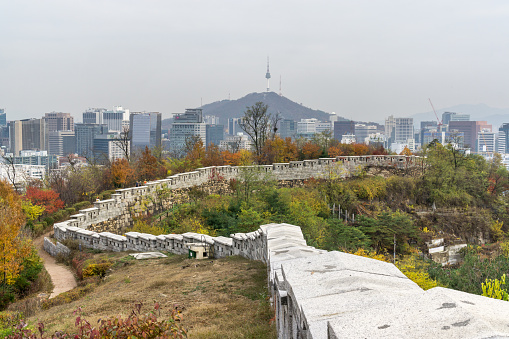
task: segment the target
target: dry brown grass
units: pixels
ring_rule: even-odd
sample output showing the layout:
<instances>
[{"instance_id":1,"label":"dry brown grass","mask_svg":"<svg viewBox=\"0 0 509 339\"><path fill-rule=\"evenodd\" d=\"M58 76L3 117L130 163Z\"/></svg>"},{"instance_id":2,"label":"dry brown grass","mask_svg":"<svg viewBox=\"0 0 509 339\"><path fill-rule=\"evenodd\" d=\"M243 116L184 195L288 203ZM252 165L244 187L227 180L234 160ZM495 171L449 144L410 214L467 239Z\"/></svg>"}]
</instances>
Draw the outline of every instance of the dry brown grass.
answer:
<instances>
[{"instance_id":1,"label":"dry brown grass","mask_svg":"<svg viewBox=\"0 0 509 339\"><path fill-rule=\"evenodd\" d=\"M266 273L266 266L260 262L250 261L239 257L202 261L187 259L183 256L172 255L168 258L139 261L132 259L125 254L98 254L97 256L108 257L116 262L112 271L93 291L76 301L63 305L55 306L32 317L30 321L42 321L50 332L58 330L74 330L74 318L72 311L81 306L83 315L94 325L98 319L118 315L127 316L135 302L143 301L146 310L150 309L154 302L158 302L164 310L170 310L177 306L184 316L184 326L189 329L189 338L276 338L275 325L269 320L275 315L267 300Z\"/></svg>"}]
</instances>

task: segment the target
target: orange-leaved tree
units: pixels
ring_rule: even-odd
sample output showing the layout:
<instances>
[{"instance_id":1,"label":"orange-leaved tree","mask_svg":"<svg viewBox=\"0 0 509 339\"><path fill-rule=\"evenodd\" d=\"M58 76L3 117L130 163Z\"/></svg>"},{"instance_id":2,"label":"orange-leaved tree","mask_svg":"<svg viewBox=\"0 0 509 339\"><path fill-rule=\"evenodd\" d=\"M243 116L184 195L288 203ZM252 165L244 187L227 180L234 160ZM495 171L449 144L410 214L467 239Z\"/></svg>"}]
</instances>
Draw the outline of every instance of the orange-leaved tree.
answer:
<instances>
[{"instance_id":1,"label":"orange-leaved tree","mask_svg":"<svg viewBox=\"0 0 509 339\"><path fill-rule=\"evenodd\" d=\"M297 146L295 142L294 143L290 137L288 137L284 140L278 136L275 137L266 141L262 149L264 158L264 163L269 164L275 163L286 162L297 160L298 156Z\"/></svg>"},{"instance_id":2,"label":"orange-leaved tree","mask_svg":"<svg viewBox=\"0 0 509 339\"><path fill-rule=\"evenodd\" d=\"M320 146L315 144L310 141L307 141L303 146L301 151L304 159L315 159L319 158L321 154L321 150Z\"/></svg>"},{"instance_id":3,"label":"orange-leaved tree","mask_svg":"<svg viewBox=\"0 0 509 339\"><path fill-rule=\"evenodd\" d=\"M202 164L204 167L213 166L220 166L224 165L225 161L222 156L219 147L212 143L208 145L205 154Z\"/></svg>"},{"instance_id":4,"label":"orange-leaved tree","mask_svg":"<svg viewBox=\"0 0 509 339\"><path fill-rule=\"evenodd\" d=\"M400 154L401 155L411 156L412 154L411 150L410 150L406 145Z\"/></svg>"},{"instance_id":5,"label":"orange-leaved tree","mask_svg":"<svg viewBox=\"0 0 509 339\"><path fill-rule=\"evenodd\" d=\"M44 207L44 214L47 215L55 212L64 207L64 203L59 197L59 193L58 193L51 189L43 189L33 186L29 186L26 191L24 198L29 201L34 205Z\"/></svg>"},{"instance_id":6,"label":"orange-leaved tree","mask_svg":"<svg viewBox=\"0 0 509 339\"><path fill-rule=\"evenodd\" d=\"M134 178L134 170L126 158L121 158L119 159L115 159L111 164L109 169L106 173L107 180L109 184L116 188L123 188L129 185L133 182Z\"/></svg>"},{"instance_id":7,"label":"orange-leaved tree","mask_svg":"<svg viewBox=\"0 0 509 339\"><path fill-rule=\"evenodd\" d=\"M24 260L30 253L30 245L28 241L21 238L21 229L25 221L25 216L22 209L22 201L20 197L5 180L0 180L0 275L0 282L1 288L0 293L6 290L6 286L13 284L23 268L22 264Z\"/></svg>"},{"instance_id":8,"label":"orange-leaved tree","mask_svg":"<svg viewBox=\"0 0 509 339\"><path fill-rule=\"evenodd\" d=\"M165 176L166 170L162 164L158 160L153 154L152 156L151 150L147 147L145 147L140 156L136 162L136 173L139 180L143 181L147 181L157 179Z\"/></svg>"}]
</instances>

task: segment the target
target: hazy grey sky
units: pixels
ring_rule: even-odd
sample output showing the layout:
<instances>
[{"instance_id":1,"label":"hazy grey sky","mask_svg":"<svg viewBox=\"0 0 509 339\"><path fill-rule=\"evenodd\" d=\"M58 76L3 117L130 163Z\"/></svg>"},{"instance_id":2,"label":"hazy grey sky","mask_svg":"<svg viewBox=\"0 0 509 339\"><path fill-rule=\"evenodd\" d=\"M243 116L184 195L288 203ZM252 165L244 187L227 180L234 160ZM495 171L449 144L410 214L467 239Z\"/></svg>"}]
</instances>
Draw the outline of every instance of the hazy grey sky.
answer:
<instances>
[{"instance_id":1,"label":"hazy grey sky","mask_svg":"<svg viewBox=\"0 0 509 339\"><path fill-rule=\"evenodd\" d=\"M221 1L170 1L90 0L86 1L52 0L0 0L0 108L6 108L9 120L41 116L44 112L56 111L71 112L78 121L86 107L112 107L118 104L135 111L183 112L185 108L198 107L203 97L203 104L229 98L236 99L249 93L265 91L266 56L270 55L271 89L279 92L279 78L281 74L283 95L312 108L320 109L358 120L380 120L387 115L405 116L430 110L428 96L437 108L461 104L485 103L495 107L509 107L509 1L434 1L375 1L371 0L333 1Z\"/></svg>"}]
</instances>

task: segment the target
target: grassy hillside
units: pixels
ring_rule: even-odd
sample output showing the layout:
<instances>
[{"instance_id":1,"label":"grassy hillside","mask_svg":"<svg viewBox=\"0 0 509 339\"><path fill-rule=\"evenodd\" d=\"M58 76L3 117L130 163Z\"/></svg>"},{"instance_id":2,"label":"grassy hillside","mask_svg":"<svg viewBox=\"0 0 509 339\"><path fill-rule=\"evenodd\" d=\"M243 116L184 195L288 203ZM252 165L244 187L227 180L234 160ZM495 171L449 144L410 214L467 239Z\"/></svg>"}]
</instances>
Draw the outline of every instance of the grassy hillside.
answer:
<instances>
[{"instance_id":1,"label":"grassy hillside","mask_svg":"<svg viewBox=\"0 0 509 339\"><path fill-rule=\"evenodd\" d=\"M114 262L112 268L98 284L87 288L88 292L78 300L41 310L27 320L33 323L43 322L49 334L57 330L74 331L75 317L72 312L81 306L83 316L94 325L98 320L118 315L128 316L133 308L134 303L143 302L145 313L152 309L155 301L161 305L162 313L166 314L175 308L183 313L183 326L188 329L190 338L276 338L275 325L269 320L275 315L268 302L266 282L266 266L260 262L251 261L238 257L206 261L188 260L183 256L171 255L167 258L137 261L125 253L103 253L95 255L95 260L108 260ZM59 300L71 299L65 293Z\"/></svg>"}]
</instances>

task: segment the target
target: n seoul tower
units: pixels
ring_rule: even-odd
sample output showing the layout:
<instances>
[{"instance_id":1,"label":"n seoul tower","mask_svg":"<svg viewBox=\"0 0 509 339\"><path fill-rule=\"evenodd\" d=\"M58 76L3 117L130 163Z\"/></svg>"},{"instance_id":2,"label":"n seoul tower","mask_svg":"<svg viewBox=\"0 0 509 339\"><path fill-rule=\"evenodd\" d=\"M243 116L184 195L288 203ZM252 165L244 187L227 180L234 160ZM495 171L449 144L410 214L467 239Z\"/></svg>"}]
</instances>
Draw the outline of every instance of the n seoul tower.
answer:
<instances>
[{"instance_id":1,"label":"n seoul tower","mask_svg":"<svg viewBox=\"0 0 509 339\"><path fill-rule=\"evenodd\" d=\"M269 57L267 57L267 69L266 76L265 76L267 80L267 92L271 91L270 90L269 82L271 77L269 70Z\"/></svg>"}]
</instances>

